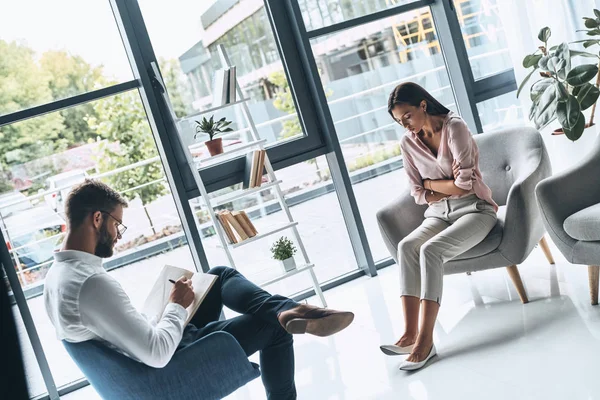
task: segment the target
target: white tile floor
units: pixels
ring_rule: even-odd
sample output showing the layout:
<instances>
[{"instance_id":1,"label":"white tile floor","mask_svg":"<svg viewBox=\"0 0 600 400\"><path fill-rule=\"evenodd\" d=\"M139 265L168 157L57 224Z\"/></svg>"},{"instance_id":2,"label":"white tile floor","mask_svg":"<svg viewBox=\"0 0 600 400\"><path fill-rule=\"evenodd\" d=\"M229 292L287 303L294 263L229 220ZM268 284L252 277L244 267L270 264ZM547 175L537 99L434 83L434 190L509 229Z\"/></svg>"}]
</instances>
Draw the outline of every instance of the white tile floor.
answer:
<instances>
[{"instance_id":1,"label":"white tile floor","mask_svg":"<svg viewBox=\"0 0 600 400\"><path fill-rule=\"evenodd\" d=\"M587 282L587 267L568 264L552 246L557 265L550 266L538 248L520 268L531 301L528 305L522 305L504 269L475 273L470 277L463 274L446 277L443 302L436 330L436 340L439 356L425 369L410 374L397 369L400 358L384 357L377 347L382 343L391 343L403 332L396 266L383 269L377 279L362 278L325 293L332 308L351 309L357 315L353 326L332 338L296 337L296 377L299 399L324 400L377 399L453 400L534 399L600 400L600 306L590 306ZM228 398L232 400L256 400L265 398L260 379L252 382ZM90 386L63 397L68 400L99 398Z\"/></svg>"}]
</instances>

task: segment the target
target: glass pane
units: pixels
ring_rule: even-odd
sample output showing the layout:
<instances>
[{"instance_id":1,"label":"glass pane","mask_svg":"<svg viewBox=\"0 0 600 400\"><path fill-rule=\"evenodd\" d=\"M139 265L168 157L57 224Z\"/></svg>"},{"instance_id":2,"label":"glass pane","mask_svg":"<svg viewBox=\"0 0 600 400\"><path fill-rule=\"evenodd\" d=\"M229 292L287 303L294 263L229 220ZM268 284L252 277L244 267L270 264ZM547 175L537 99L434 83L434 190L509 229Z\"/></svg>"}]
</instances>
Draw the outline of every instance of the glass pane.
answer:
<instances>
[{"instance_id":1,"label":"glass pane","mask_svg":"<svg viewBox=\"0 0 600 400\"><path fill-rule=\"evenodd\" d=\"M71 188L88 177L99 179L108 184L128 199L129 207L124 210L123 222L128 228L115 247L115 254L104 262L104 266L121 284L136 306L141 305L162 267L167 263L193 270L194 265L174 202L164 172L139 94L136 90L67 109L73 116L73 126L83 126L91 131L95 140L83 140L80 133L67 136L68 129L60 111L0 128L0 136L26 138L30 133L41 132L45 134L31 142L12 142L14 156L8 159L0 177L0 224L6 237L14 263L53 375L57 385L62 386L82 378L82 374L67 354L61 343L56 338L55 331L46 313L42 294L44 279L52 263L54 250L60 248L65 233L64 202ZM44 389L40 374L29 373L29 384L37 393ZM26 363L28 370L35 371L36 362L32 352L26 352Z\"/></svg>"},{"instance_id":2,"label":"glass pane","mask_svg":"<svg viewBox=\"0 0 600 400\"><path fill-rule=\"evenodd\" d=\"M511 126L520 125L526 125L530 123L526 118L522 104L516 97L516 90L477 104L479 115L482 122L484 132L487 132Z\"/></svg>"},{"instance_id":3,"label":"glass pane","mask_svg":"<svg viewBox=\"0 0 600 400\"><path fill-rule=\"evenodd\" d=\"M323 282L357 269L356 263L337 197L330 176L325 156L276 171L277 179L282 180L281 187L294 220L298 223L298 229L310 260L315 266L315 272L319 281ZM237 269L258 284L281 276L284 271L277 261L271 258L271 247L275 240L284 236L294 241L295 246L299 248L291 229L286 229L267 238L259 240L231 250ZM266 189L260 193L223 204L216 210L245 211L260 235L289 222L286 215L281 209L274 189ZM199 217L199 228L203 237L203 243L210 265L231 265L211 222L208 212L201 199L193 199L191 203ZM309 273L302 273L267 287L268 291L290 295L312 287ZM211 198L215 201L240 190L240 184L211 193ZM294 257L298 266L305 264L299 249Z\"/></svg>"},{"instance_id":4,"label":"glass pane","mask_svg":"<svg viewBox=\"0 0 600 400\"><path fill-rule=\"evenodd\" d=\"M364 0L360 1L344 0L331 0L327 1L317 0L298 0L299 7L301 11L307 31L313 30L355 18L363 16L386 9L410 3L416 0Z\"/></svg>"},{"instance_id":5,"label":"glass pane","mask_svg":"<svg viewBox=\"0 0 600 400\"><path fill-rule=\"evenodd\" d=\"M474 77L476 80L509 69L513 66L509 51L505 30L511 28L503 23L499 15L498 4L501 0L454 0L457 15L463 35Z\"/></svg>"},{"instance_id":6,"label":"glass pane","mask_svg":"<svg viewBox=\"0 0 600 400\"><path fill-rule=\"evenodd\" d=\"M78 0L25 0L1 2L0 10L0 72L0 115L11 113L34 106L77 95L133 79L133 76L109 2L105 0L91 0L83 2Z\"/></svg>"},{"instance_id":7,"label":"glass pane","mask_svg":"<svg viewBox=\"0 0 600 400\"><path fill-rule=\"evenodd\" d=\"M322 82L347 166L350 172L359 207L375 261L389 257L376 224L375 213L401 192L405 184L404 173L401 169L400 139L404 133L401 127L391 119L387 111L388 96L395 86L404 81L413 81L426 88L434 96L452 110L456 110L453 93L439 45L429 7L417 10L324 37L314 39L311 43L314 56L320 70Z\"/></svg>"},{"instance_id":8,"label":"glass pane","mask_svg":"<svg viewBox=\"0 0 600 400\"><path fill-rule=\"evenodd\" d=\"M262 1L249 6L247 2L239 2L227 11L216 11L211 6L214 2L191 2L180 0L172 2L166 8L162 3L150 0L140 0L140 4L148 30L176 115L182 119L180 126L189 145L196 143L194 152L198 155L208 155L204 142L210 139L205 133L196 134L196 121L213 116L216 120L225 117L231 124L233 131L217 136L222 138L224 148L251 140L250 129L243 116L240 105L225 108L205 114L196 115L200 112L222 104L216 93L222 92L222 85L218 90L215 78L222 66L217 47L223 45L231 62L236 68L237 81L261 138L271 144L302 137L302 131L270 25Z\"/></svg>"}]
</instances>

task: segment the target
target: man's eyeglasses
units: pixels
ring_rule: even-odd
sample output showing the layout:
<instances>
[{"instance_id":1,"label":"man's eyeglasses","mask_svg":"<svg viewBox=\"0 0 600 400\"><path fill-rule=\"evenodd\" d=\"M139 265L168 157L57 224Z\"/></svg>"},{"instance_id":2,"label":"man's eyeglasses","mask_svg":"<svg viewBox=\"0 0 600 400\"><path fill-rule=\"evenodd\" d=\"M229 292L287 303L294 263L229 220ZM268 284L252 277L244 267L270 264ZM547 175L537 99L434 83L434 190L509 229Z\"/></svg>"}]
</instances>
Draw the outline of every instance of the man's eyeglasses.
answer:
<instances>
[{"instance_id":1,"label":"man's eyeglasses","mask_svg":"<svg viewBox=\"0 0 600 400\"><path fill-rule=\"evenodd\" d=\"M108 212L106 211L101 210L102 214L106 214L118 222L117 230L118 232L119 237L122 237L125 232L127 229L127 227L118 219Z\"/></svg>"}]
</instances>

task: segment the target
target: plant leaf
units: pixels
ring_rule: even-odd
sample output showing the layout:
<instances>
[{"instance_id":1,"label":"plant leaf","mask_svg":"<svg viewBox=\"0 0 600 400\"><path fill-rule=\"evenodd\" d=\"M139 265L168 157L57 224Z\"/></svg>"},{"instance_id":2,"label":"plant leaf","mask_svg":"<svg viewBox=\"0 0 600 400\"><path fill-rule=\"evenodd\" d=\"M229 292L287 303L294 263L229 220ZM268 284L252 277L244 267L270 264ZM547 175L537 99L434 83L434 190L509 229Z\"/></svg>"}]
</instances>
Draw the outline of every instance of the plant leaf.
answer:
<instances>
[{"instance_id":1,"label":"plant leaf","mask_svg":"<svg viewBox=\"0 0 600 400\"><path fill-rule=\"evenodd\" d=\"M560 102L564 102L568 101L569 98L574 96L570 96L567 90L563 84L562 82L556 81L557 101Z\"/></svg>"},{"instance_id":2,"label":"plant leaf","mask_svg":"<svg viewBox=\"0 0 600 400\"><path fill-rule=\"evenodd\" d=\"M530 108L529 116L529 120L531 121L535 121L535 117L537 110L538 103L537 102L533 102Z\"/></svg>"},{"instance_id":3,"label":"plant leaf","mask_svg":"<svg viewBox=\"0 0 600 400\"><path fill-rule=\"evenodd\" d=\"M570 51L568 43L564 42L557 46L554 56L559 58L565 60L567 69L570 70L571 64L571 58Z\"/></svg>"},{"instance_id":4,"label":"plant leaf","mask_svg":"<svg viewBox=\"0 0 600 400\"><path fill-rule=\"evenodd\" d=\"M587 49L588 48L599 43L599 41L597 40L585 40L587 41L583 41L583 47Z\"/></svg>"},{"instance_id":5,"label":"plant leaf","mask_svg":"<svg viewBox=\"0 0 600 400\"><path fill-rule=\"evenodd\" d=\"M584 25L588 28L592 29L594 28L598 28L599 25L597 20L593 18L588 18L584 17Z\"/></svg>"},{"instance_id":6,"label":"plant leaf","mask_svg":"<svg viewBox=\"0 0 600 400\"><path fill-rule=\"evenodd\" d=\"M553 85L554 81L552 78L548 78L535 82L532 86L530 92L530 97L533 102L537 101L547 88L548 86Z\"/></svg>"},{"instance_id":7,"label":"plant leaf","mask_svg":"<svg viewBox=\"0 0 600 400\"><path fill-rule=\"evenodd\" d=\"M595 36L600 35L600 30L598 29L594 29L587 31L587 35L590 36Z\"/></svg>"},{"instance_id":8,"label":"plant leaf","mask_svg":"<svg viewBox=\"0 0 600 400\"><path fill-rule=\"evenodd\" d=\"M580 138L585 128L585 119L584 115L580 112L577 123L573 128L574 129L564 129L563 127L564 132L568 139L575 141Z\"/></svg>"},{"instance_id":9,"label":"plant leaf","mask_svg":"<svg viewBox=\"0 0 600 400\"><path fill-rule=\"evenodd\" d=\"M594 9L594 13L597 19L598 17L600 20L600 10L596 9Z\"/></svg>"},{"instance_id":10,"label":"plant leaf","mask_svg":"<svg viewBox=\"0 0 600 400\"><path fill-rule=\"evenodd\" d=\"M540 130L556 119L557 95L556 89L554 85L549 85L543 93L539 99L537 104L535 117L534 121L538 130Z\"/></svg>"},{"instance_id":11,"label":"plant leaf","mask_svg":"<svg viewBox=\"0 0 600 400\"><path fill-rule=\"evenodd\" d=\"M590 81L598 72L598 66L591 64L584 64L573 68L567 75L566 80L569 85L575 86L579 86L584 84Z\"/></svg>"},{"instance_id":12,"label":"plant leaf","mask_svg":"<svg viewBox=\"0 0 600 400\"><path fill-rule=\"evenodd\" d=\"M565 131L574 129L578 121L581 112L579 103L575 97L569 94L566 101L562 101L557 104L556 114L559 122Z\"/></svg>"},{"instance_id":13,"label":"plant leaf","mask_svg":"<svg viewBox=\"0 0 600 400\"><path fill-rule=\"evenodd\" d=\"M517 97L518 98L521 92L525 85L532 75L537 69L538 68L534 68L524 79L521 83L519 87L516 95Z\"/></svg>"},{"instance_id":14,"label":"plant leaf","mask_svg":"<svg viewBox=\"0 0 600 400\"><path fill-rule=\"evenodd\" d=\"M548 60L547 67L550 71L554 72L557 74L564 69L567 65L567 63L565 59L560 58L556 56L553 56Z\"/></svg>"},{"instance_id":15,"label":"plant leaf","mask_svg":"<svg viewBox=\"0 0 600 400\"><path fill-rule=\"evenodd\" d=\"M551 36L551 31L549 27L545 27L541 29L538 35L538 39L543 42L548 42L548 41Z\"/></svg>"},{"instance_id":16,"label":"plant leaf","mask_svg":"<svg viewBox=\"0 0 600 400\"><path fill-rule=\"evenodd\" d=\"M598 56L592 53L581 51L575 50L571 50L570 53L571 53L571 57L576 57L578 56L592 58L598 58Z\"/></svg>"},{"instance_id":17,"label":"plant leaf","mask_svg":"<svg viewBox=\"0 0 600 400\"><path fill-rule=\"evenodd\" d=\"M538 55L532 54L531 55L527 55L523 60L523 67L525 68L529 68L537 65L539 61L543 56L539 54Z\"/></svg>"},{"instance_id":18,"label":"plant leaf","mask_svg":"<svg viewBox=\"0 0 600 400\"><path fill-rule=\"evenodd\" d=\"M582 111L587 109L593 105L597 101L600 96L600 90L596 86L589 83L584 84L584 85L577 87L579 93L572 93L576 95Z\"/></svg>"},{"instance_id":19,"label":"plant leaf","mask_svg":"<svg viewBox=\"0 0 600 400\"><path fill-rule=\"evenodd\" d=\"M548 67L548 63L551 57L549 56L544 56L539 60L538 64L538 68L539 68L543 71L548 72L550 71Z\"/></svg>"}]
</instances>

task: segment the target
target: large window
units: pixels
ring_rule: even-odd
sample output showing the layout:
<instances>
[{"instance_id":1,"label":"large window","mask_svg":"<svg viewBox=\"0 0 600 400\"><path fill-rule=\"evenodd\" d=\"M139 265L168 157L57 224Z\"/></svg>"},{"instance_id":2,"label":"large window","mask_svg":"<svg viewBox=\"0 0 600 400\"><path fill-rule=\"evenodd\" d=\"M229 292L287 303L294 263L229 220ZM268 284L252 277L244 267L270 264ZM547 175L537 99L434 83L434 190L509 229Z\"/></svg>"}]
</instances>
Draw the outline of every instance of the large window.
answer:
<instances>
[{"instance_id":1,"label":"large window","mask_svg":"<svg viewBox=\"0 0 600 400\"><path fill-rule=\"evenodd\" d=\"M0 12L0 89L0 115L9 113L102 88L132 79L133 75L108 1L102 0L91 0L84 2L72 0L43 1L39 0L3 1ZM8 138L3 137L1 141L5 142Z\"/></svg>"},{"instance_id":2,"label":"large window","mask_svg":"<svg viewBox=\"0 0 600 400\"><path fill-rule=\"evenodd\" d=\"M368 0L360 1L338 0L323 1L315 0L298 0L298 2L307 30L313 30L351 19L371 14L375 12L410 3L416 0Z\"/></svg>"},{"instance_id":3,"label":"large window","mask_svg":"<svg viewBox=\"0 0 600 400\"><path fill-rule=\"evenodd\" d=\"M54 329L47 317L42 295L44 279L53 259L53 252L61 246L65 233L64 204L69 190L87 177L99 179L113 187L129 200L129 207L125 209L123 221L128 228L116 247L115 255L103 264L121 283L129 287L128 293L139 305L164 263L156 254L168 252L170 262L189 268L195 268L182 235L181 223L171 195L139 95L135 90L68 109L72 120L86 125L90 141L74 139L83 133L75 131L67 140L64 149L54 147L55 143L67 131L61 111L0 127L0 134L9 133L15 137L22 137L37 132L46 133L28 146L29 160L4 160L6 174L3 184L4 192L0 197L1 226L23 289L52 372L57 385L61 386L83 377L56 338ZM45 390L40 375L33 373L29 382L32 395L42 394ZM28 371L37 369L33 353L27 352L25 363Z\"/></svg>"},{"instance_id":4,"label":"large window","mask_svg":"<svg viewBox=\"0 0 600 400\"><path fill-rule=\"evenodd\" d=\"M351 179L375 261L388 258L389 254L383 245L375 219L376 212L404 190L404 173L401 169L400 139L404 133L400 126L391 119L387 111L387 99L394 87L404 81L417 82L428 90L445 105L456 111L456 105L429 8L423 8L311 40L312 50L321 75L321 79L331 114Z\"/></svg>"},{"instance_id":5,"label":"large window","mask_svg":"<svg viewBox=\"0 0 600 400\"><path fill-rule=\"evenodd\" d=\"M277 178L282 181L281 188L294 219L299 223L298 229L311 261L315 266L314 270L320 282L325 282L357 269L350 242L334 186L324 157L320 157L277 171ZM292 237L287 230L231 251L238 270L255 282L259 283L268 281L281 275L282 271L277 262L269 257L271 244L281 236ZM259 232L269 231L271 227L287 223L287 218L277 200L275 189L267 189L255 195L242 198L219 206L216 210L245 210ZM214 229L202 200L198 198L191 201L196 207L199 218L199 228L204 238L203 245L211 266L228 265L228 260ZM311 284L308 274L299 274L294 277L283 280L267 289L277 293L292 295L310 288ZM240 184L211 193L211 198L215 199L241 189ZM301 255L297 254L297 259L301 260Z\"/></svg>"},{"instance_id":6,"label":"large window","mask_svg":"<svg viewBox=\"0 0 600 400\"><path fill-rule=\"evenodd\" d=\"M269 145L303 136L303 131L298 119L290 88L264 8L258 1L260 8L254 5L249 7L243 1L233 6L232 12L213 13L209 2L203 7L195 7L191 13L187 2L178 1L170 5L171 11L166 17L162 12L162 6L153 1L140 0L140 4L159 62L176 113L182 120L180 125L184 136L195 149L196 154L207 153L203 143L207 138L201 135L195 139L195 121L203 117L227 118L232 121L235 131L223 136L225 147L247 141L249 136L249 128L238 107L223 109L216 113L197 116L199 112L213 107L214 77L217 70L223 68L218 49L219 45L223 46L231 62L235 66L238 81L260 135ZM186 24L195 27L199 25L199 32L190 31ZM210 22L206 22L207 14L212 17Z\"/></svg>"},{"instance_id":7,"label":"large window","mask_svg":"<svg viewBox=\"0 0 600 400\"><path fill-rule=\"evenodd\" d=\"M503 0L454 0L458 20L460 24L471 67L475 79L483 78L513 68L505 32L506 27L502 22L497 4Z\"/></svg>"}]
</instances>

